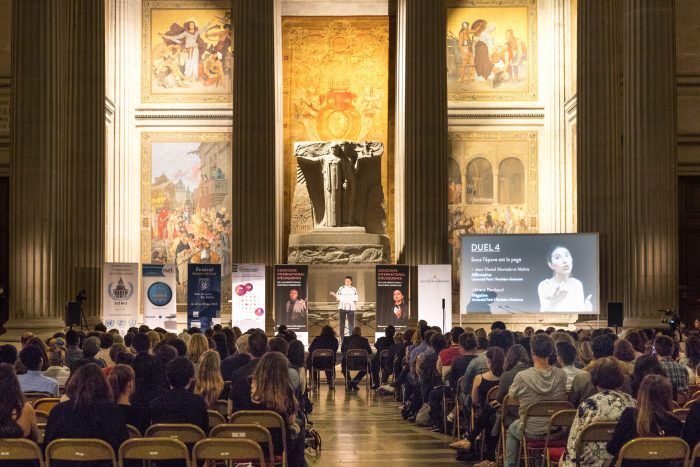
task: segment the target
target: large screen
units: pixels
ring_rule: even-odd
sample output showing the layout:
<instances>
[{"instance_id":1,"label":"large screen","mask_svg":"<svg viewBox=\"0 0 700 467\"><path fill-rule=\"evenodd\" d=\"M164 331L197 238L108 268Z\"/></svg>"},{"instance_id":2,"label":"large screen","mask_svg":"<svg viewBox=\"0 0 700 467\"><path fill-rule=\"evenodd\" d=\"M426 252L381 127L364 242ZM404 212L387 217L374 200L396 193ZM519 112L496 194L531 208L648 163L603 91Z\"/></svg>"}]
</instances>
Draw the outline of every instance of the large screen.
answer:
<instances>
[{"instance_id":1,"label":"large screen","mask_svg":"<svg viewBox=\"0 0 700 467\"><path fill-rule=\"evenodd\" d=\"M599 313L599 263L597 234L556 234L516 235L461 235L461 255L460 270L461 284L460 313L482 313L505 314L549 312L576 313Z\"/></svg>"}]
</instances>

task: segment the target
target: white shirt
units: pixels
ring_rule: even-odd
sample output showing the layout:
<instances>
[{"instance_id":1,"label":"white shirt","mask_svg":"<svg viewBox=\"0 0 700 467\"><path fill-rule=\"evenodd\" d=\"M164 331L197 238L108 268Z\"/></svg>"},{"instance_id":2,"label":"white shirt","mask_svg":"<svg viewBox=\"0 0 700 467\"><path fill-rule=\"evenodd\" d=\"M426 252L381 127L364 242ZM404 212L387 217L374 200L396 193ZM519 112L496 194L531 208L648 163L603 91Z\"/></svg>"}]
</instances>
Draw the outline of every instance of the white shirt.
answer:
<instances>
[{"instance_id":1,"label":"white shirt","mask_svg":"<svg viewBox=\"0 0 700 467\"><path fill-rule=\"evenodd\" d=\"M355 304L358 300L358 294L356 288L352 286L346 286L344 285L338 289L336 294L339 301L338 309L346 311L355 311Z\"/></svg>"}]
</instances>

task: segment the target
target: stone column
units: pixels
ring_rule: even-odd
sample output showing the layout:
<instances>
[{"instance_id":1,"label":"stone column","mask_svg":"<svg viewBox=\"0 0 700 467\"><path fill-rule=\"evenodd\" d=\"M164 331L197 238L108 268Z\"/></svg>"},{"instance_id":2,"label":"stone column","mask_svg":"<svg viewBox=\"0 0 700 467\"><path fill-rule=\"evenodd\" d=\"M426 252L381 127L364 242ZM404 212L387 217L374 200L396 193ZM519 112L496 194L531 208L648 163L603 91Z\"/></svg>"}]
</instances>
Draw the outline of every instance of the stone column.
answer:
<instances>
[{"instance_id":1,"label":"stone column","mask_svg":"<svg viewBox=\"0 0 700 467\"><path fill-rule=\"evenodd\" d=\"M9 340L24 330L49 333L61 328L66 302L74 299L78 290L85 289L88 295L84 310L89 322L98 321L101 308L101 269L104 252L104 55L104 2L89 0L14 0L13 19L12 75L19 78L12 82L11 170L10 321L6 324Z\"/></svg>"},{"instance_id":2,"label":"stone column","mask_svg":"<svg viewBox=\"0 0 700 467\"><path fill-rule=\"evenodd\" d=\"M270 311L272 307L271 267L277 261L276 248L276 184L275 69L275 26L277 5L275 0L233 0L234 64L233 115L233 158L232 167L233 205L232 216L233 230L232 253L233 263L263 263L267 265L267 282L266 301ZM272 325L273 313L268 313L268 327Z\"/></svg>"},{"instance_id":3,"label":"stone column","mask_svg":"<svg viewBox=\"0 0 700 467\"><path fill-rule=\"evenodd\" d=\"M398 179L403 181L403 199L397 199L397 205L403 215L403 232L397 236L398 249L397 256L398 262L413 265L447 263L447 126L445 33L446 29L446 6L443 0L399 0L398 5L399 71L397 75L397 115L402 115L402 122L397 122L397 159L402 170L397 170Z\"/></svg>"},{"instance_id":4,"label":"stone column","mask_svg":"<svg viewBox=\"0 0 700 467\"><path fill-rule=\"evenodd\" d=\"M599 232L600 256L600 298L601 314L606 314L607 302L622 302L624 297L624 253L621 126L620 109L621 103L620 80L620 20L619 10L620 0L578 2L577 127L577 182L578 232Z\"/></svg>"},{"instance_id":5,"label":"stone column","mask_svg":"<svg viewBox=\"0 0 700 467\"><path fill-rule=\"evenodd\" d=\"M655 324L660 321L659 309L678 308L678 257L676 117L675 17L674 0L624 0L624 16L623 61L624 90L622 119L623 123L622 184L624 192L623 217L625 249L625 324L634 326Z\"/></svg>"}]
</instances>

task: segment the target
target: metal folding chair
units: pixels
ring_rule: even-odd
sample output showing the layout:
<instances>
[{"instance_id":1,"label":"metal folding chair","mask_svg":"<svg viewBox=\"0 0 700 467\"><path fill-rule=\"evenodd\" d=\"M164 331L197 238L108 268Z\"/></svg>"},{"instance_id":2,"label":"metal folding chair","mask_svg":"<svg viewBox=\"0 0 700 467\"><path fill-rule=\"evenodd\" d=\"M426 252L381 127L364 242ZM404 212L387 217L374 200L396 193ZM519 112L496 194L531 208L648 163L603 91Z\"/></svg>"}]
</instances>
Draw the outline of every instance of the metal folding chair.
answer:
<instances>
[{"instance_id":1,"label":"metal folding chair","mask_svg":"<svg viewBox=\"0 0 700 467\"><path fill-rule=\"evenodd\" d=\"M101 439L56 439L47 445L45 454L46 466L50 467L51 463L55 461L60 461L73 463L91 461L111 462L113 467L117 467L117 462L115 454L111 446Z\"/></svg>"},{"instance_id":2,"label":"metal folding chair","mask_svg":"<svg viewBox=\"0 0 700 467\"><path fill-rule=\"evenodd\" d=\"M315 389L320 388L320 371L327 371L331 372L331 389L335 389L335 352L328 349L318 349L313 352L311 356L311 371L313 383L312 386Z\"/></svg>"},{"instance_id":3,"label":"metal folding chair","mask_svg":"<svg viewBox=\"0 0 700 467\"><path fill-rule=\"evenodd\" d=\"M346 352L344 357L345 361L345 375L346 386L350 380L350 371L365 371L367 378L365 381L366 390L369 391L370 387L371 372L370 370L369 355L367 351L362 349L351 349Z\"/></svg>"},{"instance_id":4,"label":"metal folding chair","mask_svg":"<svg viewBox=\"0 0 700 467\"><path fill-rule=\"evenodd\" d=\"M687 444L683 439L675 437L643 437L634 439L628 442L622 447L618 456L616 467L622 467L623 461L669 461L667 462L676 461L688 466L688 462L690 449Z\"/></svg>"},{"instance_id":5,"label":"metal folding chair","mask_svg":"<svg viewBox=\"0 0 700 467\"><path fill-rule=\"evenodd\" d=\"M602 443L606 443L612 438L617 422L594 422L583 429L580 434L576 444L576 452L577 454L581 453L585 444L595 442ZM577 458L576 465L580 467L580 462Z\"/></svg>"}]
</instances>

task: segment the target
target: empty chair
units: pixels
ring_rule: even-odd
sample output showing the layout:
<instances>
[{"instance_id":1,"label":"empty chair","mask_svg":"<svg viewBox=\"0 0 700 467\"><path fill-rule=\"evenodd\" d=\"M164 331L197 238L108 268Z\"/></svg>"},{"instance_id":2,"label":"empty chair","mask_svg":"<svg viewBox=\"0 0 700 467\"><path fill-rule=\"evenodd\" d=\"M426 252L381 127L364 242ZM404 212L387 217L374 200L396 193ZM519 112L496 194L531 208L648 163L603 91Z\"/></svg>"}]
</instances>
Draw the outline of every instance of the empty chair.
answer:
<instances>
[{"instance_id":1,"label":"empty chair","mask_svg":"<svg viewBox=\"0 0 700 467\"><path fill-rule=\"evenodd\" d=\"M73 466L79 462L111 462L114 467L118 466L114 451L110 445L104 441L99 439L56 439L47 445L45 454L46 466L50 467L51 463L57 461L66 462Z\"/></svg>"},{"instance_id":2,"label":"empty chair","mask_svg":"<svg viewBox=\"0 0 700 467\"><path fill-rule=\"evenodd\" d=\"M181 441L171 438L156 437L150 438L129 439L122 444L119 450L119 467L124 467L126 461L170 461L179 460L185 463L187 467L191 466L189 452L187 446Z\"/></svg>"},{"instance_id":3,"label":"empty chair","mask_svg":"<svg viewBox=\"0 0 700 467\"><path fill-rule=\"evenodd\" d=\"M37 444L29 440L19 438L21 439L0 439L0 460L5 461L34 461L41 467L45 466L41 450Z\"/></svg>"},{"instance_id":4,"label":"empty chair","mask_svg":"<svg viewBox=\"0 0 700 467\"><path fill-rule=\"evenodd\" d=\"M247 439L255 442L259 444L264 453L267 464L274 465L274 459L273 444L271 435L267 428L257 424L224 424L215 426L210 432L209 438L224 438Z\"/></svg>"},{"instance_id":5,"label":"empty chair","mask_svg":"<svg viewBox=\"0 0 700 467\"><path fill-rule=\"evenodd\" d=\"M230 439L218 438L220 439L208 439L202 440L196 443L193 449L192 458L192 462L195 466L202 461L232 461L238 463L254 463L263 467L266 465L262 449L257 443L248 439L238 439L234 438Z\"/></svg>"},{"instance_id":6,"label":"empty chair","mask_svg":"<svg viewBox=\"0 0 700 467\"><path fill-rule=\"evenodd\" d=\"M636 462L653 461L659 461L670 462L674 461L681 462L686 466L688 462L690 449L685 441L680 438L674 437L640 437L632 440L626 443L621 449L617 460L616 467L622 467L624 461Z\"/></svg>"}]
</instances>

